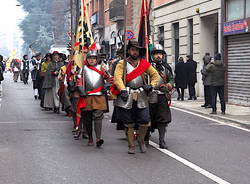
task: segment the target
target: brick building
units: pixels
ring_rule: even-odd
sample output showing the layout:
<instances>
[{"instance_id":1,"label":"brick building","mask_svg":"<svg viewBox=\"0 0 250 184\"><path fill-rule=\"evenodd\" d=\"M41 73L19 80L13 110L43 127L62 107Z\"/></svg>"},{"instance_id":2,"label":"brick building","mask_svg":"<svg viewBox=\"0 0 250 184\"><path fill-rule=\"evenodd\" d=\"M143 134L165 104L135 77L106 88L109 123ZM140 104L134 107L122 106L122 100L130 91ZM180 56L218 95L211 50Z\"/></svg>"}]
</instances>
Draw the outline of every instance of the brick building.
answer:
<instances>
[{"instance_id":1,"label":"brick building","mask_svg":"<svg viewBox=\"0 0 250 184\"><path fill-rule=\"evenodd\" d=\"M101 53L107 53L111 57L115 56L116 50L121 47L124 28L124 1L118 0L87 0L86 2L90 17L92 26L92 31L94 36L94 40L101 45ZM140 10L141 0L128 0L127 17L127 29L134 31L136 40L138 35L139 23L139 18L138 10Z\"/></svg>"}]
</instances>

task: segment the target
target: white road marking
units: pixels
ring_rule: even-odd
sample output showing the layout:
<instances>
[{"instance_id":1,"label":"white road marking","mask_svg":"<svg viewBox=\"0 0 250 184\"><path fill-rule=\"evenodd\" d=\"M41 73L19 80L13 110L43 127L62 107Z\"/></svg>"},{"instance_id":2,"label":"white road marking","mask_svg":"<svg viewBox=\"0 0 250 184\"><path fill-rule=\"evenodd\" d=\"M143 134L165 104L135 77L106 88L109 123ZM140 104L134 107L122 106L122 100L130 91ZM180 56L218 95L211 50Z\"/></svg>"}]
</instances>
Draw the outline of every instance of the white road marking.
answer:
<instances>
[{"instance_id":1,"label":"white road marking","mask_svg":"<svg viewBox=\"0 0 250 184\"><path fill-rule=\"evenodd\" d=\"M239 127L241 126L234 123L228 122L226 123L222 121L218 120L208 117L192 112L191 112L187 110L182 109L175 107L170 107L173 109L187 113L200 117L205 119L219 123L223 125L228 126L239 129L245 131L250 132L250 129L245 128L241 127Z\"/></svg>"},{"instance_id":2,"label":"white road marking","mask_svg":"<svg viewBox=\"0 0 250 184\"><path fill-rule=\"evenodd\" d=\"M61 123L61 124L65 123L69 123L70 121L65 120L61 121L47 121L43 120L39 121L36 120L36 121L29 120L29 122L23 122L21 121L17 122L9 121L5 121L1 122L0 120L0 124L16 124L20 123L25 124L35 124L33 123L41 124L39 123L43 124L47 123L49 124L53 124L53 123L57 124Z\"/></svg>"},{"instance_id":3,"label":"white road marking","mask_svg":"<svg viewBox=\"0 0 250 184\"><path fill-rule=\"evenodd\" d=\"M160 146L150 140L150 145L156 149L167 155L176 160L180 162L190 168L198 172L204 176L215 182L219 184L230 184L230 183L215 175L198 166L183 158L170 151L166 149L162 149L158 147Z\"/></svg>"},{"instance_id":4,"label":"white road marking","mask_svg":"<svg viewBox=\"0 0 250 184\"><path fill-rule=\"evenodd\" d=\"M0 122L0 124L16 124L18 122L13 122L9 121L11 122Z\"/></svg>"}]
</instances>

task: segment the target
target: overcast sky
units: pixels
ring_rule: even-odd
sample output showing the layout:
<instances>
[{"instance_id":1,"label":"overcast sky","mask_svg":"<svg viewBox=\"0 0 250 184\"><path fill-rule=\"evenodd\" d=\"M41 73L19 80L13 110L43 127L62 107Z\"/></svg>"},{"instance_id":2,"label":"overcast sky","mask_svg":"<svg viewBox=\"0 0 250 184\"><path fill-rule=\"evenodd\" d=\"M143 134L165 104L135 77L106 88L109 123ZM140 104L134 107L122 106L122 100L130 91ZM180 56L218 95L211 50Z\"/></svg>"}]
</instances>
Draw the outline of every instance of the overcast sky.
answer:
<instances>
[{"instance_id":1,"label":"overcast sky","mask_svg":"<svg viewBox=\"0 0 250 184\"><path fill-rule=\"evenodd\" d=\"M18 25L22 20L25 16L25 13L20 6L15 6L19 4L16 0L1 0L0 5L0 38L1 42L0 47L0 54L5 50L12 51L10 50L16 49L20 50L22 45L23 41L21 38L22 34L18 26ZM4 54L7 55L6 51ZM21 54L20 51L19 54Z\"/></svg>"}]
</instances>

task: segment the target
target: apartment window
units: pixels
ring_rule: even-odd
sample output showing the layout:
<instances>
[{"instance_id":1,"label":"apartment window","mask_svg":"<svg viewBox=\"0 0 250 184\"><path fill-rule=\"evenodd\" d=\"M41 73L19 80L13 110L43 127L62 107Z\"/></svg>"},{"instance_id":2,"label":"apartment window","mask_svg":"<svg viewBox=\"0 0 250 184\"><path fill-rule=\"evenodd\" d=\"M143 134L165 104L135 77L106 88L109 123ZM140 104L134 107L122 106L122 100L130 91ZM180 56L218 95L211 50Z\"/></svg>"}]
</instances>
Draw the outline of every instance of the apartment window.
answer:
<instances>
[{"instance_id":1,"label":"apartment window","mask_svg":"<svg viewBox=\"0 0 250 184\"><path fill-rule=\"evenodd\" d=\"M246 0L246 17L250 17L250 0Z\"/></svg>"},{"instance_id":2,"label":"apartment window","mask_svg":"<svg viewBox=\"0 0 250 184\"><path fill-rule=\"evenodd\" d=\"M159 45L160 43L163 47L164 49L164 26L160 26L162 27L159 27L159 35L158 33Z\"/></svg>"},{"instance_id":3,"label":"apartment window","mask_svg":"<svg viewBox=\"0 0 250 184\"><path fill-rule=\"evenodd\" d=\"M189 44L188 42L189 50L189 55L193 56L193 19L189 19L188 21L189 29Z\"/></svg>"},{"instance_id":4,"label":"apartment window","mask_svg":"<svg viewBox=\"0 0 250 184\"><path fill-rule=\"evenodd\" d=\"M95 10L95 0L92 0L92 14Z\"/></svg>"},{"instance_id":5,"label":"apartment window","mask_svg":"<svg viewBox=\"0 0 250 184\"><path fill-rule=\"evenodd\" d=\"M178 61L179 55L179 23L174 23L173 26L173 31L174 45L175 60L176 63Z\"/></svg>"},{"instance_id":6,"label":"apartment window","mask_svg":"<svg viewBox=\"0 0 250 184\"><path fill-rule=\"evenodd\" d=\"M249 0L227 0L227 21L229 21L241 19L245 18L246 12L246 5L248 1L249 3Z\"/></svg>"}]
</instances>

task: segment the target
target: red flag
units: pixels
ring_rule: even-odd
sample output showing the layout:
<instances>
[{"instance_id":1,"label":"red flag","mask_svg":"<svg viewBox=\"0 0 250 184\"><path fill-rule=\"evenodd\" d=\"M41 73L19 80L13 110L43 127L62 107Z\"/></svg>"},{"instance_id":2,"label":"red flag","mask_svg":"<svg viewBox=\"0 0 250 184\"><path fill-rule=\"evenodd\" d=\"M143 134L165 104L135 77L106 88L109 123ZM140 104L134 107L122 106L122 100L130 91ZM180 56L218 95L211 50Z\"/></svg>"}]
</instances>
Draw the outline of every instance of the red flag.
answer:
<instances>
[{"instance_id":1,"label":"red flag","mask_svg":"<svg viewBox=\"0 0 250 184\"><path fill-rule=\"evenodd\" d=\"M80 123L81 115L81 109L86 107L86 102L84 98L80 97L77 104L76 115L76 127L78 127Z\"/></svg>"},{"instance_id":2,"label":"red flag","mask_svg":"<svg viewBox=\"0 0 250 184\"><path fill-rule=\"evenodd\" d=\"M138 43L139 41L140 46L147 48L148 47L149 39L148 41L149 33L149 27L150 29L149 20L149 15L148 4L148 0L142 0L141 13L140 23L139 32ZM147 26L147 30L146 28Z\"/></svg>"}]
</instances>

